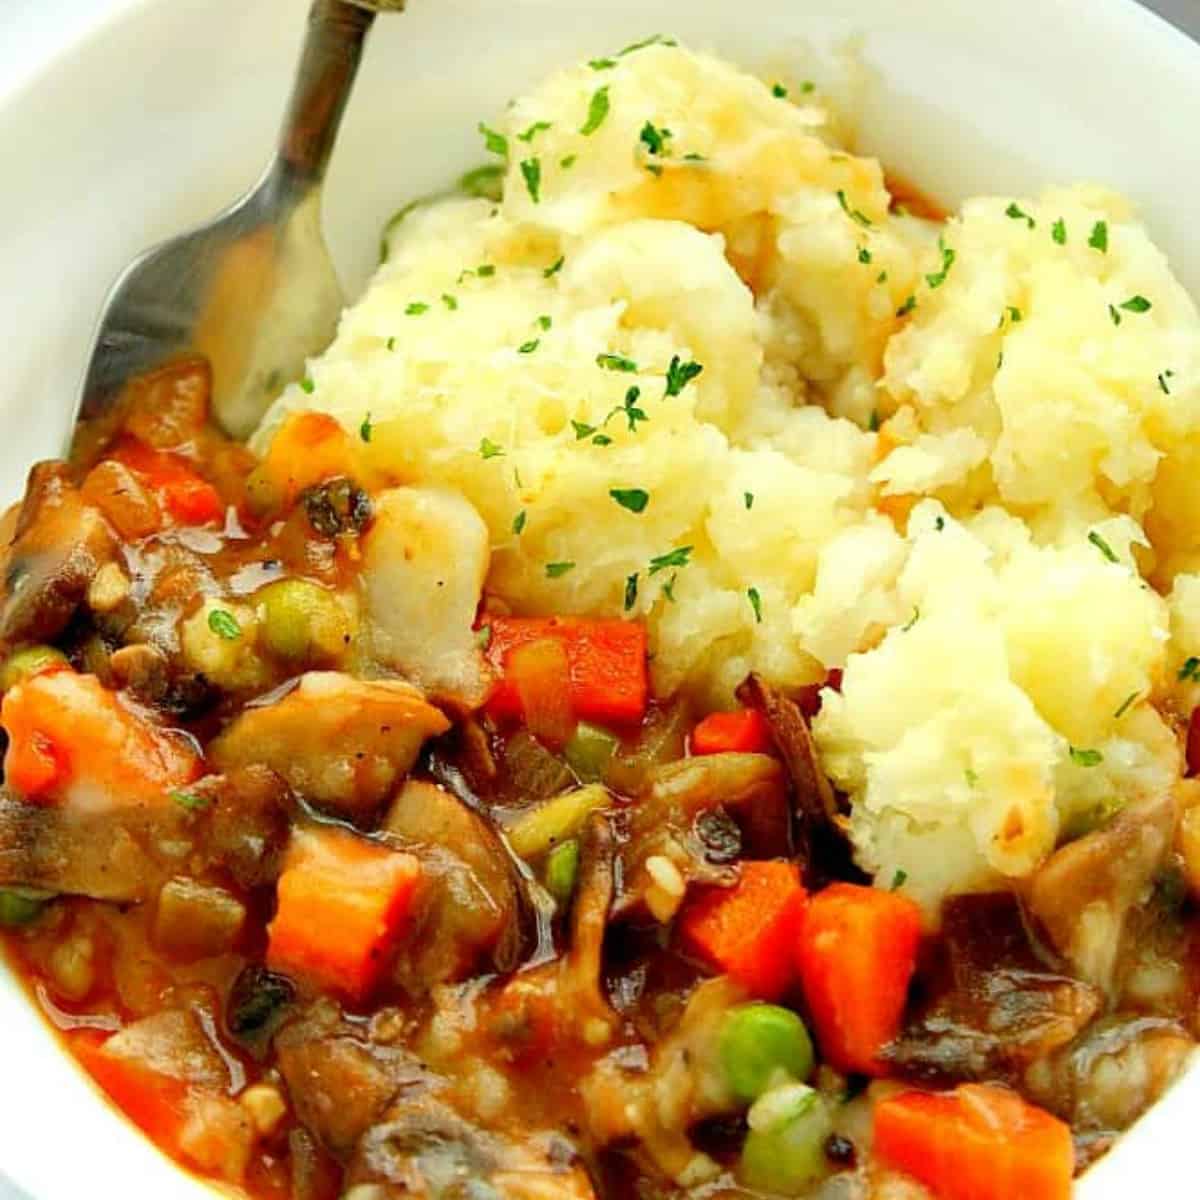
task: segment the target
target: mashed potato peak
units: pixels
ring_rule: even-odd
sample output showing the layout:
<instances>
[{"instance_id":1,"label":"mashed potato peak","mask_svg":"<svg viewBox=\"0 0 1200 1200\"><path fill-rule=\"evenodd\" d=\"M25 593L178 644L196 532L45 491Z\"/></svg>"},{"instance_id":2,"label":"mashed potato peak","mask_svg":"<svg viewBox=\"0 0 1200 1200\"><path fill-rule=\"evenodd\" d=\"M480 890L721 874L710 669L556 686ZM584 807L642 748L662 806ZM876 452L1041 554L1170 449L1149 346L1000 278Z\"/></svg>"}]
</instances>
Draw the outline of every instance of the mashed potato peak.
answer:
<instances>
[{"instance_id":1,"label":"mashed potato peak","mask_svg":"<svg viewBox=\"0 0 1200 1200\"><path fill-rule=\"evenodd\" d=\"M402 221L368 293L345 314L336 341L268 414L254 441L261 450L290 411L327 411L355 434L368 417L373 432L361 455L379 478L455 489L479 511L491 539L488 590L522 613L628 614L650 628L655 687L662 696L686 686L721 704L750 669L786 687L813 683L844 667L842 693L827 690L815 733L828 770L852 802L851 830L861 864L934 906L944 894L1029 874L1067 830L1101 806L1170 785L1179 772L1177 740L1152 705L1200 643L1200 317L1122 199L1089 187L1053 191L1038 199L975 199L943 227L892 212L879 164L839 148L820 104L795 104L719 59L653 44L600 69L563 70L508 109L496 132L508 144L504 200L448 199L417 208ZM648 494L638 513L613 496L632 488Z\"/></svg>"}]
</instances>

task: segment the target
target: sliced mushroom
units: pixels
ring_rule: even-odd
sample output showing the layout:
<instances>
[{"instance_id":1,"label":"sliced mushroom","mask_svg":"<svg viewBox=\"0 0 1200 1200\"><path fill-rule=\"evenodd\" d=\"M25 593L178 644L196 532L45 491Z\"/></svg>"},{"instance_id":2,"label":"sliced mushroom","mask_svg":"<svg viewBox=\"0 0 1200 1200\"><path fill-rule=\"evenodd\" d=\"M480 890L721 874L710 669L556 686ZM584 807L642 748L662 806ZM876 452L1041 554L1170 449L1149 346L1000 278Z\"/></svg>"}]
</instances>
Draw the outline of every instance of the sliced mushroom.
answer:
<instances>
[{"instance_id":1,"label":"sliced mushroom","mask_svg":"<svg viewBox=\"0 0 1200 1200\"><path fill-rule=\"evenodd\" d=\"M1028 888L1028 908L1042 926L1056 950L1086 979L1111 994L1128 919L1135 907L1147 897L1154 878L1164 864L1174 838L1177 815L1175 794L1166 791L1131 803L1105 827L1060 847L1034 874Z\"/></svg>"},{"instance_id":2,"label":"sliced mushroom","mask_svg":"<svg viewBox=\"0 0 1200 1200\"><path fill-rule=\"evenodd\" d=\"M288 694L265 705L246 708L209 747L210 760L221 770L252 765L267 766L287 782L294 792L309 802L355 818L377 810L412 766L425 739L444 732L450 724L413 686L397 681L361 681L336 672L309 672Z\"/></svg>"}]
</instances>

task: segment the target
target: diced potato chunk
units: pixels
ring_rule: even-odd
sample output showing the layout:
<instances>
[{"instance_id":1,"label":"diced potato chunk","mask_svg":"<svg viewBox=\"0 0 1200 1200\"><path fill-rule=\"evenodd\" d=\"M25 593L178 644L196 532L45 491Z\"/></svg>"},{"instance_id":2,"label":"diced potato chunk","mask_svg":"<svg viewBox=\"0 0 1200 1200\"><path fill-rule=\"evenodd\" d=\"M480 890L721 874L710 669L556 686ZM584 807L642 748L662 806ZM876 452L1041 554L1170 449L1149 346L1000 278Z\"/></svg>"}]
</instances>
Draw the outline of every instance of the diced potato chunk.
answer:
<instances>
[{"instance_id":1,"label":"diced potato chunk","mask_svg":"<svg viewBox=\"0 0 1200 1200\"><path fill-rule=\"evenodd\" d=\"M221 954L233 946L244 924L246 913L244 905L224 889L184 877L177 877L165 883L160 892L153 930L154 942L165 952L184 959L202 958Z\"/></svg>"}]
</instances>

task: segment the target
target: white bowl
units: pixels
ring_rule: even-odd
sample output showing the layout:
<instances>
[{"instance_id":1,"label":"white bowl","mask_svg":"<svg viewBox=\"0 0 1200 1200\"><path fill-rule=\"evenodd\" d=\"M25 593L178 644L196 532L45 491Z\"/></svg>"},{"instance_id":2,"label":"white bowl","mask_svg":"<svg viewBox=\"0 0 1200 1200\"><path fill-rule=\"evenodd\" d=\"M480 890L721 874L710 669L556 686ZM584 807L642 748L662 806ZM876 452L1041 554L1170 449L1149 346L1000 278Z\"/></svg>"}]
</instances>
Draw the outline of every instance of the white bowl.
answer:
<instances>
[{"instance_id":1,"label":"white bowl","mask_svg":"<svg viewBox=\"0 0 1200 1200\"><path fill-rule=\"evenodd\" d=\"M870 73L860 102L862 145L945 202L986 191L1021 194L1051 183L1094 178L1131 195L1184 282L1200 296L1200 250L1193 199L1200 191L1200 48L1128 0L738 0L412 0L411 13L379 22L339 146L328 194L328 233L351 295L372 267L379 227L401 200L439 187L481 158L475 125L556 65L662 30L751 66L776 69L825 54L855 35ZM43 68L0 84L0 429L0 494L16 498L30 462L57 453L64 441L94 317L117 270L144 246L212 213L251 182L269 152L303 23L307 0L117 0L109 21L69 35ZM0 970L0 1168L36 1200L76 1200L83 1195L161 1200L212 1195L171 1165L108 1108L62 1054L15 982ZM1200 1108L1200 1071L1193 1071L1078 1188L1082 1200L1125 1200L1134 1193L1181 1197L1194 1192L1190 1110Z\"/></svg>"}]
</instances>

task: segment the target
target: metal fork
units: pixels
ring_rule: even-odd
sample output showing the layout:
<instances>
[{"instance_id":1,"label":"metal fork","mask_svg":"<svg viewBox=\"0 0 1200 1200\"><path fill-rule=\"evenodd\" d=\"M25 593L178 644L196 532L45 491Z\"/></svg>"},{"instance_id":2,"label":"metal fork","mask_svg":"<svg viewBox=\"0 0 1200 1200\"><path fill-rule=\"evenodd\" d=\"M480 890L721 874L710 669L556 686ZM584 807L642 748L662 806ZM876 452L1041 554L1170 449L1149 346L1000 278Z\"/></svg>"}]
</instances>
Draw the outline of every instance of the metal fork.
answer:
<instances>
[{"instance_id":1,"label":"metal fork","mask_svg":"<svg viewBox=\"0 0 1200 1200\"><path fill-rule=\"evenodd\" d=\"M277 150L255 187L212 221L148 250L125 270L110 292L100 319L78 404L77 417L95 417L106 410L129 378L184 350L205 353L212 365L214 416L235 437L246 437L284 385L300 376L305 359L327 347L333 336L344 298L321 232L321 191L325 173L371 26L378 11L402 11L406 0L315 0Z\"/></svg>"}]
</instances>

